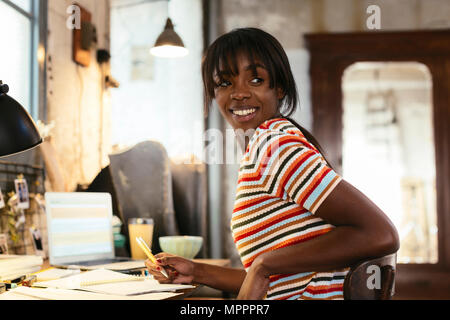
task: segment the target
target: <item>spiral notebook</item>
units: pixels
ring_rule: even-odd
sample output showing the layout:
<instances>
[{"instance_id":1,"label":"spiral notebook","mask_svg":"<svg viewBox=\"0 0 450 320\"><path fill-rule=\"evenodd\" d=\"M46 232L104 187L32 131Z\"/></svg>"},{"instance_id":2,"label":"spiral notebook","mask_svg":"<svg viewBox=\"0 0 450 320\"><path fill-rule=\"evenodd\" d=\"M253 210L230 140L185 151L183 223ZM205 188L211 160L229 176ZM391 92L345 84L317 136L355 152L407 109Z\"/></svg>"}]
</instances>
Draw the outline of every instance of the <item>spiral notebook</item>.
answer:
<instances>
[{"instance_id":1,"label":"spiral notebook","mask_svg":"<svg viewBox=\"0 0 450 320\"><path fill-rule=\"evenodd\" d=\"M64 289L81 290L98 293L125 296L139 295L144 294L158 292L171 292L195 287L191 285L173 284L161 284L157 281L149 277L137 276L130 275L105 269L98 269L90 271L56 280L37 282L32 286L36 287L40 287Z\"/></svg>"}]
</instances>

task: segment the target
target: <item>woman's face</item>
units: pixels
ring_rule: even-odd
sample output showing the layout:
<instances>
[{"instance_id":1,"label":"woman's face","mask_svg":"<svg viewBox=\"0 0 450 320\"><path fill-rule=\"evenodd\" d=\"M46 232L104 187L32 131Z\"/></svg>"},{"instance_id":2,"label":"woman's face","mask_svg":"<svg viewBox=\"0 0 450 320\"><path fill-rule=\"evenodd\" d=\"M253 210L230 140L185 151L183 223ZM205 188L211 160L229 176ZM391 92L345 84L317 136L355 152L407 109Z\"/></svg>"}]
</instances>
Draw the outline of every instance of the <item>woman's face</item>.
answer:
<instances>
[{"instance_id":1,"label":"woman's face","mask_svg":"<svg viewBox=\"0 0 450 320\"><path fill-rule=\"evenodd\" d=\"M280 99L284 97L281 89L270 88L270 78L268 72L263 65L255 61L256 66L252 66L250 61L246 55L241 54L236 57L238 70L238 74L235 76L218 71L222 74L223 81L221 82L216 74L214 79L218 85L215 90L215 99L223 116L235 130L240 129L244 130L255 129L265 121L278 115L278 104ZM253 72L256 68L256 74Z\"/></svg>"}]
</instances>

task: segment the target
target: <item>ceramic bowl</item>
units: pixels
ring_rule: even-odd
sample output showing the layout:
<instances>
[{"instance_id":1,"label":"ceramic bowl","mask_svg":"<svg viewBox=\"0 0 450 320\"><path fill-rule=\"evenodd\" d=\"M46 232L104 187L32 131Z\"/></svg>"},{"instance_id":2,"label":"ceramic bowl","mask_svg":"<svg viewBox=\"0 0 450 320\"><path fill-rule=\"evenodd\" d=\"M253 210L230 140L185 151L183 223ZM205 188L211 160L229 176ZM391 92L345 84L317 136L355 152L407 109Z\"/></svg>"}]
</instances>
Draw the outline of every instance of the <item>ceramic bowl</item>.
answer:
<instances>
[{"instance_id":1,"label":"ceramic bowl","mask_svg":"<svg viewBox=\"0 0 450 320\"><path fill-rule=\"evenodd\" d=\"M202 246L203 242L203 238L199 236L164 236L159 238L159 243L161 248L164 252L183 257L189 259L193 259L199 252Z\"/></svg>"}]
</instances>

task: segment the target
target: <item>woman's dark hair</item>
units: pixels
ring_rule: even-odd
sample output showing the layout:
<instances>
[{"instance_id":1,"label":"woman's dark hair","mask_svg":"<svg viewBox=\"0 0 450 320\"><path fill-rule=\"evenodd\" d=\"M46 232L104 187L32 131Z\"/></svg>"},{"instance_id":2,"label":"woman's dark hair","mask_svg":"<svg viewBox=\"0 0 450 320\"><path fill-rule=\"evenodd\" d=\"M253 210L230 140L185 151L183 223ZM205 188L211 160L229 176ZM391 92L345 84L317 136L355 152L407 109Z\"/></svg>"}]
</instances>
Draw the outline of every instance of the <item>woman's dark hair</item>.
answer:
<instances>
[{"instance_id":1,"label":"woman's dark hair","mask_svg":"<svg viewBox=\"0 0 450 320\"><path fill-rule=\"evenodd\" d=\"M218 77L219 83L223 81L221 78L222 70L226 73L234 76L238 74L237 57L240 53L246 55L250 62L254 67L256 61L263 64L269 75L270 79L269 88L282 88L284 96L280 101L278 107L278 114L292 122L319 151L323 154L321 146L311 134L290 117L295 111L297 107L298 97L297 87L293 76L288 58L283 48L277 39L263 30L255 28L238 28L219 37L209 46L203 57L202 64L202 74L204 89L204 102L205 114L208 114L209 109L215 96L215 89L218 85L214 77ZM252 70L255 74L257 70Z\"/></svg>"}]
</instances>

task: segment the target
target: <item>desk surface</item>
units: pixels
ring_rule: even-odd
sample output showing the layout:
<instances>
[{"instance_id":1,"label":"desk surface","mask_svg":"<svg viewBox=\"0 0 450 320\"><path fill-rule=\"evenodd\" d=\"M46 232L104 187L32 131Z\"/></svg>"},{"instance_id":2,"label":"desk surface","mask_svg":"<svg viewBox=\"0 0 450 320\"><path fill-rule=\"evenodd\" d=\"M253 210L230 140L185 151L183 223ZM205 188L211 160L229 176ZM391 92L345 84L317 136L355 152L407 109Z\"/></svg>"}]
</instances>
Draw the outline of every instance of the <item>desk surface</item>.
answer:
<instances>
[{"instance_id":1,"label":"desk surface","mask_svg":"<svg viewBox=\"0 0 450 320\"><path fill-rule=\"evenodd\" d=\"M229 259L193 259L193 261L203 263L211 264L224 267L230 267L231 265L231 263ZM44 259L44 261L41 267L41 270L44 270L50 268L51 266L48 259Z\"/></svg>"},{"instance_id":2,"label":"desk surface","mask_svg":"<svg viewBox=\"0 0 450 320\"><path fill-rule=\"evenodd\" d=\"M193 259L195 262L211 264L224 267L230 267L231 263L229 259ZM179 290L182 294L172 298L170 298L167 300L177 299L177 300L186 298L192 295L200 286L196 286L195 288L191 289ZM41 270L44 270L50 268L51 266L48 259L45 259L44 262L41 267Z\"/></svg>"}]
</instances>

